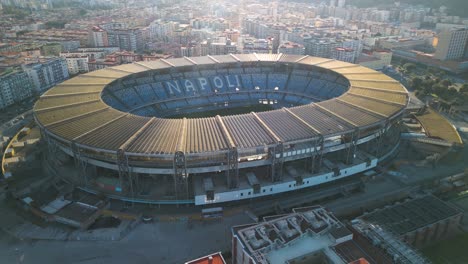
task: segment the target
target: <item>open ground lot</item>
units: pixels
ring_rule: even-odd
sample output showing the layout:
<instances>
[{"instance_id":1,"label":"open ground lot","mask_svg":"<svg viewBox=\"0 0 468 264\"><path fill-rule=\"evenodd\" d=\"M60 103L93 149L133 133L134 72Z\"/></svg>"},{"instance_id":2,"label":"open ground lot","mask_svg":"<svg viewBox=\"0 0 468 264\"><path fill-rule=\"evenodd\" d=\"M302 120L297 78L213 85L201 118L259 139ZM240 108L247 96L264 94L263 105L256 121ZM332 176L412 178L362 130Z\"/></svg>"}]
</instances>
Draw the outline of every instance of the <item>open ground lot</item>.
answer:
<instances>
[{"instance_id":1,"label":"open ground lot","mask_svg":"<svg viewBox=\"0 0 468 264\"><path fill-rule=\"evenodd\" d=\"M231 250L231 235L230 226L253 222L243 213L218 221L204 223L196 222L190 230L186 222L164 222L149 224L141 224L126 237L120 241L22 241L12 238L4 233L0 233L0 263L34 263L61 264L66 263L95 264L108 263L117 264L121 263L144 264L164 263L171 264L179 263L214 252Z\"/></svg>"}]
</instances>

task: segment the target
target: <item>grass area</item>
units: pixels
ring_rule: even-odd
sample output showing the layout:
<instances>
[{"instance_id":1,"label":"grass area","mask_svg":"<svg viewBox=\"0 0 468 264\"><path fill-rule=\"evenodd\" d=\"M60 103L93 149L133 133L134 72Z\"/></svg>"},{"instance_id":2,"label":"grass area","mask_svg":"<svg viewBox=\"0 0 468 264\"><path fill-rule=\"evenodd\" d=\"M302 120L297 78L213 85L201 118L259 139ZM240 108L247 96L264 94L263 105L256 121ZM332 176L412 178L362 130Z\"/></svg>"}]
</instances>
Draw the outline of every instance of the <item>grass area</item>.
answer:
<instances>
[{"instance_id":1,"label":"grass area","mask_svg":"<svg viewBox=\"0 0 468 264\"><path fill-rule=\"evenodd\" d=\"M168 118L185 118L183 117L190 118L198 118L213 117L217 115L223 116L230 115L235 115L248 113L253 112L262 112L271 110L275 109L270 105L262 104L255 104L257 105L252 105L239 107L227 108L221 108L219 109L206 111L189 113L184 114L174 115Z\"/></svg>"},{"instance_id":2,"label":"grass area","mask_svg":"<svg viewBox=\"0 0 468 264\"><path fill-rule=\"evenodd\" d=\"M441 241L431 246L427 247L422 250L423 254L428 258L435 264L464 264L468 263L468 233L464 233L453 238L449 240Z\"/></svg>"}]
</instances>

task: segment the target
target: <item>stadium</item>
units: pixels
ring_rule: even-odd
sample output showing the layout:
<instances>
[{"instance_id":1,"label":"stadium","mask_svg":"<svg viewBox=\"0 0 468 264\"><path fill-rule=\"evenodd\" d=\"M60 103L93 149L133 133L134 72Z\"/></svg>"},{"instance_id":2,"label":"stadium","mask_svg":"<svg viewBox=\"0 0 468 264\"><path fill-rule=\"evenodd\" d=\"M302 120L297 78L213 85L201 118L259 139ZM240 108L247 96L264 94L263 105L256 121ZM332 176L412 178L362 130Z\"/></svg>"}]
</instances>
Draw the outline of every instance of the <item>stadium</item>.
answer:
<instances>
[{"instance_id":1,"label":"stadium","mask_svg":"<svg viewBox=\"0 0 468 264\"><path fill-rule=\"evenodd\" d=\"M400 123L409 99L406 89L397 81L379 72L357 65L329 59L306 56L279 54L232 54L228 55L182 58L134 63L98 70L70 79L51 89L40 98L34 108L34 117L48 148L49 155L74 165L75 173L63 177L81 189L124 201L154 204L183 204L206 205L256 198L269 195L290 192L338 180L370 170L398 149L400 134Z\"/></svg>"}]
</instances>

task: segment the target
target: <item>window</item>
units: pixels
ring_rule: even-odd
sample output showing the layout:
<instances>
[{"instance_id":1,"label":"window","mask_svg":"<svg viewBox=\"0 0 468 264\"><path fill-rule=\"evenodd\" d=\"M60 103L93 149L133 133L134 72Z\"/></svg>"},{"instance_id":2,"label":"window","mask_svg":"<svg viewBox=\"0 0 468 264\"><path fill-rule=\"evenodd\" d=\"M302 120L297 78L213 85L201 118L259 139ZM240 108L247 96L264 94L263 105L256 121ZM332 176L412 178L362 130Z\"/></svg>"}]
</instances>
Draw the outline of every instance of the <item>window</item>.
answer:
<instances>
[{"instance_id":1,"label":"window","mask_svg":"<svg viewBox=\"0 0 468 264\"><path fill-rule=\"evenodd\" d=\"M266 192L266 189L263 189L263 192Z\"/></svg>"},{"instance_id":2,"label":"window","mask_svg":"<svg viewBox=\"0 0 468 264\"><path fill-rule=\"evenodd\" d=\"M251 192L248 192L248 195L251 195Z\"/></svg>"},{"instance_id":3,"label":"window","mask_svg":"<svg viewBox=\"0 0 468 264\"><path fill-rule=\"evenodd\" d=\"M270 188L270 192L274 191L273 190L273 188Z\"/></svg>"},{"instance_id":4,"label":"window","mask_svg":"<svg viewBox=\"0 0 468 264\"><path fill-rule=\"evenodd\" d=\"M243 193L240 193L240 196L243 196Z\"/></svg>"}]
</instances>

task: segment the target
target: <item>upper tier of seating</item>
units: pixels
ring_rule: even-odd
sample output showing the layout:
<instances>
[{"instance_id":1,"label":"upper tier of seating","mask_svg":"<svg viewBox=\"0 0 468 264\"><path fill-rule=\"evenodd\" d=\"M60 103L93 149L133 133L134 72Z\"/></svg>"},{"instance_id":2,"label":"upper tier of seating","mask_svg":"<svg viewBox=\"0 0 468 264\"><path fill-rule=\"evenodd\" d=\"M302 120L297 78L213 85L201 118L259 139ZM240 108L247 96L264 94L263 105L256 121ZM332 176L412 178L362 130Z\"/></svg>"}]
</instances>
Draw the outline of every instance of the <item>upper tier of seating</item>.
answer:
<instances>
[{"instance_id":1,"label":"upper tier of seating","mask_svg":"<svg viewBox=\"0 0 468 264\"><path fill-rule=\"evenodd\" d=\"M146 116L157 116L158 109L179 109L184 107L205 106L212 104L235 101L239 102L243 101L250 102L257 100L270 100L283 103L280 105L295 105L321 101L339 96L347 91L349 85L347 80L335 73L327 72L312 72L296 69L289 72L276 72L269 68L236 68L227 70L208 70L154 75L136 79L132 78L113 83L107 86L103 92L102 99L110 106L123 111L130 111L136 114Z\"/></svg>"}]
</instances>

